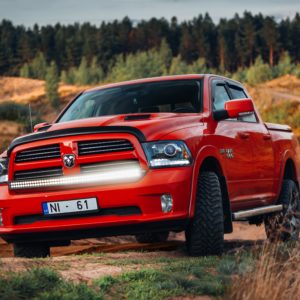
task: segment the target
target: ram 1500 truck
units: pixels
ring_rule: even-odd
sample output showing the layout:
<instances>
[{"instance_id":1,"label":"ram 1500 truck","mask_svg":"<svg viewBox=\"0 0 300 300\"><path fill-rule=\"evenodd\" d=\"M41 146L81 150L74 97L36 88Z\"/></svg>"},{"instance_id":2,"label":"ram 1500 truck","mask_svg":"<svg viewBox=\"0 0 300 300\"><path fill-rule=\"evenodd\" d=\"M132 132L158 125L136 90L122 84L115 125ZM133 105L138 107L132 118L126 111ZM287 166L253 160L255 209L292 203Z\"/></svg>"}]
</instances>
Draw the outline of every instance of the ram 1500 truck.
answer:
<instances>
[{"instance_id":1,"label":"ram 1500 truck","mask_svg":"<svg viewBox=\"0 0 300 300\"><path fill-rule=\"evenodd\" d=\"M237 220L248 221L252 224L265 224L267 236L272 240L277 239L284 240L297 239L299 235L299 150L297 141L289 126L264 123L243 85L230 79L214 75L184 75L161 77L111 84L87 90L78 95L62 112L53 124L40 124L35 127L35 132L15 139L1 156L0 167L0 236L9 243L13 243L15 256L30 257L43 257L49 255L51 246L66 245L73 239L129 234L135 235L138 242L153 242L166 240L170 231L185 231L187 250L190 255L203 255L218 254L222 252L224 241L224 234L232 232L232 222Z\"/></svg>"}]
</instances>

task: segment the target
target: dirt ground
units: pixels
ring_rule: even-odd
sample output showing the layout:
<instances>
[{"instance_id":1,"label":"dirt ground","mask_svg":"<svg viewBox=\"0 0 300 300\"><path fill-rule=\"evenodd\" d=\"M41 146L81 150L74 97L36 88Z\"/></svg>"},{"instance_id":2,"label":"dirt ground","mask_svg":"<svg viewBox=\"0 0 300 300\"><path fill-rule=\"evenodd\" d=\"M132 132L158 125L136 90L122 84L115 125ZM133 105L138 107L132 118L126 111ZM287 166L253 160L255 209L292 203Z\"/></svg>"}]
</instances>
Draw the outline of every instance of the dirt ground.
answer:
<instances>
[{"instance_id":1,"label":"dirt ground","mask_svg":"<svg viewBox=\"0 0 300 300\"><path fill-rule=\"evenodd\" d=\"M30 259L13 258L12 246L7 244L2 240L0 240L0 268L4 271L22 271L36 266L47 266L52 267L58 271L65 278L77 282L91 282L93 279L108 275L117 275L126 271L137 270L143 267L160 267L144 264L129 263L123 264L117 261L128 261L140 259L147 260L164 257L182 257L186 256L183 233L170 235L168 242L164 243L150 244L140 244L136 243L134 237L128 236L97 239L89 239L73 241L71 245L66 247L54 247L51 251L51 258L43 259ZM258 227L237 222L234 226L234 233L225 236L225 252L235 252L242 248L251 248L265 240L264 226Z\"/></svg>"}]
</instances>

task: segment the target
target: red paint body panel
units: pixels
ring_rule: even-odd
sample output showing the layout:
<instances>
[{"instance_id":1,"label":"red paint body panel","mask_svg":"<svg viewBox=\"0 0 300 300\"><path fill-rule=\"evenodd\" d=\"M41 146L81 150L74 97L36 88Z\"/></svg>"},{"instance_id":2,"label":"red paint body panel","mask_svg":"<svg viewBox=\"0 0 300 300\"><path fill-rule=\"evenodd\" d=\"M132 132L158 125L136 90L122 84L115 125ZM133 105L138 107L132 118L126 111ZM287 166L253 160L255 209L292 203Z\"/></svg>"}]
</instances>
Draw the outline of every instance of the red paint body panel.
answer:
<instances>
[{"instance_id":1,"label":"red paint body panel","mask_svg":"<svg viewBox=\"0 0 300 300\"><path fill-rule=\"evenodd\" d=\"M193 162L191 166L183 167L156 169L149 168L144 151L139 140L129 133L101 133L89 135L82 134L36 141L17 146L11 151L8 178L12 181L15 172L44 168L62 167L64 176L79 175L80 165L122 160L137 160L144 173L142 178L132 183L115 184L98 186L94 184L72 187L23 190L10 190L7 184L0 184L0 207L3 217L3 226L0 226L0 236L9 236L12 241L14 234L33 233L41 233L98 228L102 230L115 226L134 225L173 220L188 220L193 217L198 175L203 162L208 158L213 158L219 163L220 171L225 178L232 211L257 207L276 203L279 193L286 161L291 160L294 164L295 180L299 181L299 148L295 137L287 126L263 123L255 107L254 109L258 122L252 123L227 120L215 121L212 112L212 79L229 80L222 77L211 75L182 75L147 79L109 85L84 92L88 93L100 89L114 87L121 85L162 81L190 79L201 79L203 88L202 96L203 108L202 113L151 113L149 119L129 121L124 120L125 115L107 116L61 123L54 123L46 132L65 129L106 126L129 126L139 129L144 135L147 141L168 140L177 140L184 141L192 154ZM100 208L138 207L142 214L123 216L98 216L72 217L38 221L28 224L15 224L15 217L42 215L42 204L46 202L78 199L96 197ZM18 152L37 147L55 144L60 144L61 155L73 153L77 156L74 168L70 169L64 167L61 157L47 160L22 163L16 163L15 159ZM78 141L105 140L108 139L125 139L131 142L135 150L94 155L78 156ZM174 206L170 213L162 213L160 196L167 193L172 195ZM247 103L250 109L252 103ZM6 158L6 152L1 155Z\"/></svg>"}]
</instances>

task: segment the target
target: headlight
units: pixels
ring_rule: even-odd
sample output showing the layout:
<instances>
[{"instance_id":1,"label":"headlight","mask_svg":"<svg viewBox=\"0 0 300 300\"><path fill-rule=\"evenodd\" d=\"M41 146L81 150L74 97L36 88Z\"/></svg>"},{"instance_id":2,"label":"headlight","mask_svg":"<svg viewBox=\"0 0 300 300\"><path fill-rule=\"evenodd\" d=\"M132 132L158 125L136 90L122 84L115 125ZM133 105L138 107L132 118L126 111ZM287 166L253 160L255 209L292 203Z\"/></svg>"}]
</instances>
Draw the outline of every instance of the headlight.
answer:
<instances>
[{"instance_id":1,"label":"headlight","mask_svg":"<svg viewBox=\"0 0 300 300\"><path fill-rule=\"evenodd\" d=\"M6 159L0 158L0 184L2 183L6 183L8 180L8 160Z\"/></svg>"},{"instance_id":2,"label":"headlight","mask_svg":"<svg viewBox=\"0 0 300 300\"><path fill-rule=\"evenodd\" d=\"M150 167L155 168L166 167L170 167L187 166L192 164L192 158L190 152L185 143L181 141L160 141L156 142L143 143L142 145L146 154L147 159L149 163Z\"/></svg>"}]
</instances>

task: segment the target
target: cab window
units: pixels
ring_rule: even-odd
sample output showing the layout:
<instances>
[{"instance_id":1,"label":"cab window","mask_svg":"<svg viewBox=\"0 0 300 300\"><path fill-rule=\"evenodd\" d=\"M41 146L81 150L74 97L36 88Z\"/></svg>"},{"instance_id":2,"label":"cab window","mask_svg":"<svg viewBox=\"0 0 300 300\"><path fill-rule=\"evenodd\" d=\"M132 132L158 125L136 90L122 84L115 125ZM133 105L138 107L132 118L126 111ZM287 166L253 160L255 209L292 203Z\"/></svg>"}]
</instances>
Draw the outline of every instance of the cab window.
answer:
<instances>
[{"instance_id":1,"label":"cab window","mask_svg":"<svg viewBox=\"0 0 300 300\"><path fill-rule=\"evenodd\" d=\"M226 89L224 84L218 83L217 83L214 88L213 107L214 110L220 110L224 109L225 103L226 101L230 100L230 97Z\"/></svg>"}]
</instances>

